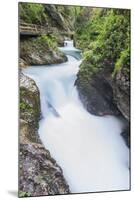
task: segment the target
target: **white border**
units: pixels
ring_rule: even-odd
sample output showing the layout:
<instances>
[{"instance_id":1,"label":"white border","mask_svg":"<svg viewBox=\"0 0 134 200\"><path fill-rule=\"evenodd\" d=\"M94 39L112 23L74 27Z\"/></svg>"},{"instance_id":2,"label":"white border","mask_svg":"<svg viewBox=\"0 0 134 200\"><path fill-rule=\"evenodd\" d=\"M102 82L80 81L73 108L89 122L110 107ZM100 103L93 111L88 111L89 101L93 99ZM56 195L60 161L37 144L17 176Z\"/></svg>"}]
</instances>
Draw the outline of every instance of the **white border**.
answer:
<instances>
[{"instance_id":1,"label":"white border","mask_svg":"<svg viewBox=\"0 0 134 200\"><path fill-rule=\"evenodd\" d=\"M18 123L18 82L17 78L18 72L18 33L17 29L18 19L18 0L8 0L10 1L3 0L0 4L0 47L1 51L0 68L0 90L1 94L0 99L0 123L1 127L0 136L0 198L3 200L9 200L16 199L16 196L14 194L17 189L17 184L18 176L17 178L18 164L18 129L17 131ZM101 7L105 7L132 8L132 44L134 44L134 14L133 1L127 0L63 0L54 0L30 1L28 2L54 3L58 4L75 5L84 5ZM98 200L117 199L133 199L134 183L134 172L133 174L134 168L133 150L134 151L133 145L133 141L131 150L132 154L132 192L122 192L102 193L86 194L49 197L31 198L34 199L68 199L72 199L76 200L81 199L94 199ZM133 83L134 71L132 67L131 72L132 79L131 86L133 92ZM134 50L134 46L132 46L132 66L134 65L134 58L133 54ZM131 100L132 103L131 108L133 117L134 110L133 101ZM133 118L131 123L132 127L134 131ZM131 138L134 142L134 136L131 130L132 135ZM132 92L131 98L134 99L134 93ZM30 198L22 198L25 200L32 199ZM22 0L21 2L26 2Z\"/></svg>"}]
</instances>

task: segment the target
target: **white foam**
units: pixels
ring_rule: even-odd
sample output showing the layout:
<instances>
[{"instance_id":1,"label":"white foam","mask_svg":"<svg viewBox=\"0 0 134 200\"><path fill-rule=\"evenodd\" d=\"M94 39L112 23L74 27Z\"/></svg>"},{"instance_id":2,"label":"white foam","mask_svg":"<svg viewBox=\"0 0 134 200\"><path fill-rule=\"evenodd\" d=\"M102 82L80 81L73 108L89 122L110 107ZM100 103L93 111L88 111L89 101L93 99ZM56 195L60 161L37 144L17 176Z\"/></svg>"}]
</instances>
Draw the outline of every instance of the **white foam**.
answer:
<instances>
[{"instance_id":1,"label":"white foam","mask_svg":"<svg viewBox=\"0 0 134 200\"><path fill-rule=\"evenodd\" d=\"M123 190L129 189L129 151L120 135L123 126L120 120L112 116L99 117L89 114L83 107L79 99L74 83L78 69L80 63L73 58L69 57L69 61L66 63L58 65L54 65L54 67L31 67L23 71L35 80L40 90L42 111L44 118L40 121L39 134L46 148L48 148L51 154L56 160L63 170L64 175L70 187L71 192L75 193L100 191ZM54 107L60 116L60 117L55 116L47 107L46 100Z\"/></svg>"}]
</instances>

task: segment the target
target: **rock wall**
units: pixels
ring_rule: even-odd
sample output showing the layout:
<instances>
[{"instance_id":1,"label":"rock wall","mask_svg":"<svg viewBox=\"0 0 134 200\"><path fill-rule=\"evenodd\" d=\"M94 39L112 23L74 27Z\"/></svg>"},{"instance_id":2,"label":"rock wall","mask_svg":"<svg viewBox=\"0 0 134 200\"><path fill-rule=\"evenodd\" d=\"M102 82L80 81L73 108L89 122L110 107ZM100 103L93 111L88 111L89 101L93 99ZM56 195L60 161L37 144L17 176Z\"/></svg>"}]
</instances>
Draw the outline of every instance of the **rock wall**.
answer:
<instances>
[{"instance_id":1,"label":"rock wall","mask_svg":"<svg viewBox=\"0 0 134 200\"><path fill-rule=\"evenodd\" d=\"M28 65L40 65L53 64L65 62L67 61L67 57L60 51L58 49L56 45L53 45L53 41L49 42L50 40L50 38L45 36L43 37L33 38L29 38L24 40L20 40L20 58L26 63L25 66Z\"/></svg>"},{"instance_id":2,"label":"rock wall","mask_svg":"<svg viewBox=\"0 0 134 200\"><path fill-rule=\"evenodd\" d=\"M26 35L20 34L20 58L23 59L26 64L24 65L39 65L54 64L61 63L67 61L67 57L56 47L61 46L63 46L65 38L71 37L69 32L74 30L75 11L74 8L65 6L52 5L28 3L21 3L23 2L19 3L20 15L20 22L31 24L40 25L43 27L44 31L42 35L34 36L33 36L29 34ZM52 30L50 29L53 28Z\"/></svg>"},{"instance_id":3,"label":"rock wall","mask_svg":"<svg viewBox=\"0 0 134 200\"><path fill-rule=\"evenodd\" d=\"M124 71L122 67L118 72L115 77L112 77L110 71L108 74L107 69L103 69L103 70L96 74L94 74L86 80L85 79L80 70L77 76L76 82L75 83L77 87L79 94L81 100L86 109L92 114L100 116L107 115L111 115L122 116L126 125L125 129L123 130L122 135L124 138L127 145L128 146L130 146L129 142L130 142L129 124L130 118L130 100L129 102L130 96L129 98L130 92L130 81L128 75Z\"/></svg>"},{"instance_id":4,"label":"rock wall","mask_svg":"<svg viewBox=\"0 0 134 200\"><path fill-rule=\"evenodd\" d=\"M78 74L78 77L75 84L76 84L79 92L79 95L87 110L92 114L101 116L104 115L115 115L119 114L119 111L116 106L114 101L113 90L111 84L107 81L105 76L101 74L97 74L92 76L93 77L89 79L87 83L85 83L83 79L80 75L80 71Z\"/></svg>"},{"instance_id":5,"label":"rock wall","mask_svg":"<svg viewBox=\"0 0 134 200\"><path fill-rule=\"evenodd\" d=\"M48 150L47 151L41 142L37 132L38 130L38 123L41 115L40 108L40 100L39 91L34 81L30 78L21 73L20 78L20 122L19 143L20 143L19 150L19 197L38 196L44 195L65 194L69 194L69 187L63 175L62 169L58 165L54 159L51 156Z\"/></svg>"},{"instance_id":6,"label":"rock wall","mask_svg":"<svg viewBox=\"0 0 134 200\"><path fill-rule=\"evenodd\" d=\"M79 93L81 99L86 108L90 113L101 116L106 115L115 115L122 116L124 120L124 123L126 126L122 134L125 139L126 144L129 146L129 135L130 107L129 97L130 95L130 10L125 9L93 8L84 8L80 13L77 19L78 27L76 31L76 42L77 46L83 50L83 59L77 78L76 83ZM81 23L81 20L84 20L84 23Z\"/></svg>"},{"instance_id":7,"label":"rock wall","mask_svg":"<svg viewBox=\"0 0 134 200\"><path fill-rule=\"evenodd\" d=\"M116 75L113 82L113 87L114 99L118 108L126 119L129 121L130 119L130 74L128 75L124 69L125 68L121 68Z\"/></svg>"}]
</instances>

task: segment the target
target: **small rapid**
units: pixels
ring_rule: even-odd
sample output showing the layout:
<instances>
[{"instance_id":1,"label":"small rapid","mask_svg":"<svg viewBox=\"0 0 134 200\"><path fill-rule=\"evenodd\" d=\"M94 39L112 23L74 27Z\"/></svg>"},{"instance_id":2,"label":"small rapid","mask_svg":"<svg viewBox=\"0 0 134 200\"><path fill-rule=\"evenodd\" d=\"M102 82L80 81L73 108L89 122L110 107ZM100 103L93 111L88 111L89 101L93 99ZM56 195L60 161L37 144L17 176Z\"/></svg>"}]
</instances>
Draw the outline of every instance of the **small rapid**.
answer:
<instances>
[{"instance_id":1,"label":"small rapid","mask_svg":"<svg viewBox=\"0 0 134 200\"><path fill-rule=\"evenodd\" d=\"M38 132L43 143L50 152L52 156L63 169L63 173L68 183L72 193L105 191L120 190L125 190L129 189L129 151L120 134L123 128L123 123L117 118L113 116L108 116L100 117L92 115L85 110L78 96L77 88L74 85L81 61L71 56L71 51L75 53L75 55L79 52L71 43L61 49L68 54L68 61L65 63L47 66L32 66L23 70L26 75L34 79L40 91L42 118L39 124L39 130Z\"/></svg>"}]
</instances>

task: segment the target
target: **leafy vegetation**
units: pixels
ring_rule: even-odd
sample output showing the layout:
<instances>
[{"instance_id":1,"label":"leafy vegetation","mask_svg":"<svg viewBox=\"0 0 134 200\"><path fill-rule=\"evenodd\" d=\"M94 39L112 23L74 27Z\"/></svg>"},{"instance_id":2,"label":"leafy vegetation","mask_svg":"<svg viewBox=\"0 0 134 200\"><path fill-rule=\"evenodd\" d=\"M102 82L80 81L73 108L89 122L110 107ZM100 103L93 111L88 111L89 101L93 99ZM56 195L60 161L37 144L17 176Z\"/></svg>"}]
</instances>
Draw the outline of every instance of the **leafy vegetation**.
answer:
<instances>
[{"instance_id":1,"label":"leafy vegetation","mask_svg":"<svg viewBox=\"0 0 134 200\"><path fill-rule=\"evenodd\" d=\"M49 42L51 38L52 40L52 42L58 41L57 42L59 46L62 46L63 45L65 37L68 37L68 32L74 30L74 25L77 14L78 16L79 11L79 7L69 6L48 5L44 4L30 3L21 3L23 2L19 3L20 22L28 23L38 25L42 25L42 28L44 25L44 34L46 34L47 35L50 30L51 26L53 30L52 33L49 33ZM63 36L62 31L66 32L65 33ZM55 40L52 39L55 37Z\"/></svg>"},{"instance_id":2,"label":"leafy vegetation","mask_svg":"<svg viewBox=\"0 0 134 200\"><path fill-rule=\"evenodd\" d=\"M75 27L73 27L75 20L75 15L78 14L79 10L79 7L69 6L48 5L43 4L31 3L21 3L23 2L19 3L20 20L24 22L29 23L43 25L56 26L61 28L64 29L68 28L72 29Z\"/></svg>"},{"instance_id":3,"label":"leafy vegetation","mask_svg":"<svg viewBox=\"0 0 134 200\"><path fill-rule=\"evenodd\" d=\"M114 76L118 70L124 67L128 70L125 71L129 72L130 62L130 11L121 9L106 9L96 8L94 9L89 9L88 18L85 23L78 28L76 34L76 39L78 40L77 45L79 48L83 49L84 53L83 55L84 59L80 69L82 73L85 72L87 77L87 71L89 76L97 72L105 67L109 68ZM84 8L81 14L83 17Z\"/></svg>"},{"instance_id":4,"label":"leafy vegetation","mask_svg":"<svg viewBox=\"0 0 134 200\"><path fill-rule=\"evenodd\" d=\"M20 15L20 19L27 23L38 24L42 24L42 20L43 21L45 16L44 11L43 5L42 4L26 3L20 3L19 6Z\"/></svg>"},{"instance_id":5,"label":"leafy vegetation","mask_svg":"<svg viewBox=\"0 0 134 200\"><path fill-rule=\"evenodd\" d=\"M46 49L55 49L56 50L57 48L57 44L56 39L54 35L41 35L43 36L38 37L36 41L35 39L35 44L43 46L42 45L42 43L45 47L46 45Z\"/></svg>"},{"instance_id":6,"label":"leafy vegetation","mask_svg":"<svg viewBox=\"0 0 134 200\"><path fill-rule=\"evenodd\" d=\"M20 56L26 63L30 65L33 64L40 64L39 61L40 59L43 64L44 61L44 64L48 62L46 61L50 58L49 57L52 57L51 61L55 60L54 59L53 53L54 51L57 55L62 56L60 51L58 50L57 46L57 41L54 35L43 35L36 38L30 38L27 40L21 41L20 44ZM36 62L32 56L33 55L37 55L34 57L38 57L38 59ZM47 60L47 56L48 54L48 59Z\"/></svg>"},{"instance_id":7,"label":"leafy vegetation","mask_svg":"<svg viewBox=\"0 0 134 200\"><path fill-rule=\"evenodd\" d=\"M127 73L129 73L130 61L130 11L121 9L97 8L66 6L57 6L59 5L51 6L41 4L25 3L20 3L20 19L25 22L39 24L43 24L48 23L50 27L53 24L57 23L57 27L59 27L59 21L64 28L68 27L76 30L75 40L77 47L83 50L83 54L84 60L82 64L80 69L83 74L85 73L91 75L97 72L105 67L109 67L113 76L123 67L125 68ZM31 40L32 44L31 46L28 42L22 46L22 50L23 54L26 52L30 52L30 46L35 48L38 46L40 49L48 49L57 51L57 42L62 42L59 40L64 40L59 31L58 35L55 33L48 35L43 35L35 40ZM51 14L47 11L53 11Z\"/></svg>"},{"instance_id":8,"label":"leafy vegetation","mask_svg":"<svg viewBox=\"0 0 134 200\"><path fill-rule=\"evenodd\" d=\"M117 61L115 65L114 72L113 70L113 75L114 77L116 73L123 67L124 67L126 73L129 74L130 59L130 49L128 48L123 51L121 53L120 57Z\"/></svg>"}]
</instances>

